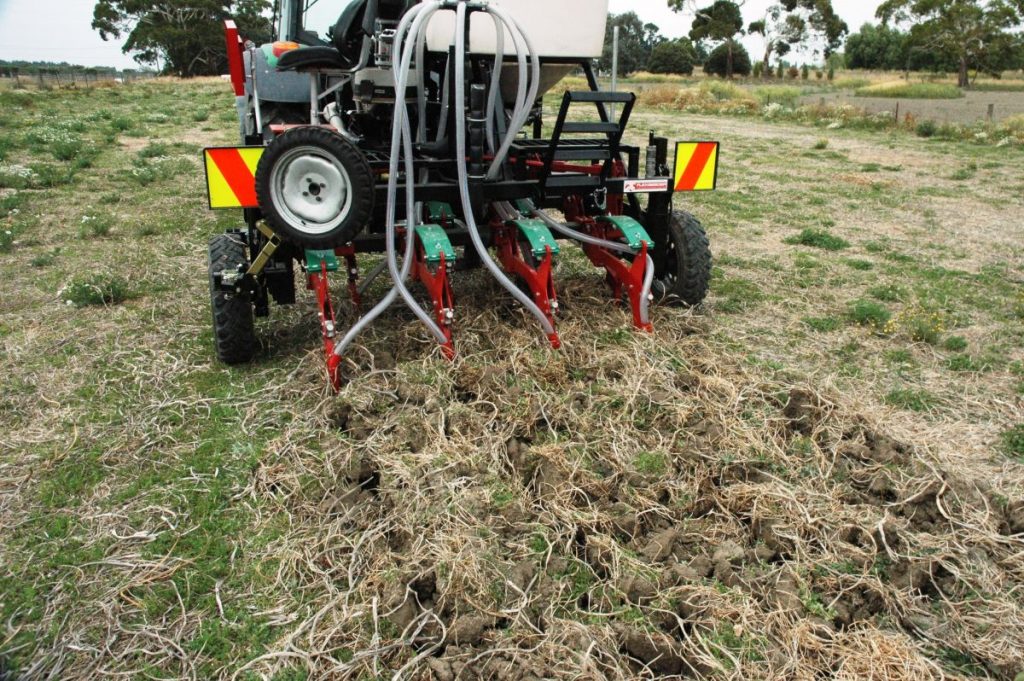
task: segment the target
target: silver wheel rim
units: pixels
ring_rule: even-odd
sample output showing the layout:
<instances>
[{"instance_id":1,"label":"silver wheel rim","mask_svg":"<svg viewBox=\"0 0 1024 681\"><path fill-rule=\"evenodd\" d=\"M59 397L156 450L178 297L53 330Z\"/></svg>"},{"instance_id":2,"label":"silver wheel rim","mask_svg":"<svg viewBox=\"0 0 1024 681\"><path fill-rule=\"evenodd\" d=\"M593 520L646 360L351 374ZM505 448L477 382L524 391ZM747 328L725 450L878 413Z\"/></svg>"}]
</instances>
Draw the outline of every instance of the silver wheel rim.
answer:
<instances>
[{"instance_id":1,"label":"silver wheel rim","mask_svg":"<svg viewBox=\"0 0 1024 681\"><path fill-rule=\"evenodd\" d=\"M283 219L296 230L316 237L331 232L347 218L351 210L353 200L349 175L339 159L323 149L311 146L302 146L286 151L273 167L270 180L271 200Z\"/></svg>"}]
</instances>

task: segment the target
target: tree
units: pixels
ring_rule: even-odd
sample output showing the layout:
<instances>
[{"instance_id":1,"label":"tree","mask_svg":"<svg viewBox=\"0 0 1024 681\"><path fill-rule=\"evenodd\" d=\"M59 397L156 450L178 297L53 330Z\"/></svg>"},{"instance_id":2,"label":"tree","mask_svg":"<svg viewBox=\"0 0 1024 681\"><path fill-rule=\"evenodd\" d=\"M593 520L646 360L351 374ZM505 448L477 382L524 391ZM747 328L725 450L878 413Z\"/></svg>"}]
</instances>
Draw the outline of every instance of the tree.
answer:
<instances>
[{"instance_id":1,"label":"tree","mask_svg":"<svg viewBox=\"0 0 1024 681\"><path fill-rule=\"evenodd\" d=\"M907 60L907 34L886 25L876 26L866 22L858 32L849 35L845 44L846 67L852 69L891 70L903 69Z\"/></svg>"},{"instance_id":2,"label":"tree","mask_svg":"<svg viewBox=\"0 0 1024 681\"><path fill-rule=\"evenodd\" d=\"M644 23L634 11L617 15L610 15L607 24L604 49L599 65L602 70L612 70L613 28L619 26L619 48L618 67L619 75L624 77L636 71L646 68L654 47L665 40L660 34L658 26L651 23Z\"/></svg>"},{"instance_id":3,"label":"tree","mask_svg":"<svg viewBox=\"0 0 1024 681\"><path fill-rule=\"evenodd\" d=\"M693 41L698 42L706 39L723 44L726 52L726 77L731 78L735 71L734 57L737 44L734 39L735 35L743 33L743 19L739 4L728 0L716 0L712 5L696 10L689 37ZM679 12L685 5L685 0L669 0L669 6Z\"/></svg>"},{"instance_id":4,"label":"tree","mask_svg":"<svg viewBox=\"0 0 1024 681\"><path fill-rule=\"evenodd\" d=\"M268 0L98 0L95 6L92 26L104 40L128 35L122 52L132 55L139 64L165 63L165 71L184 77L224 73L227 64L222 22L226 19L234 19L242 34L258 44L272 39L272 25L266 14L272 9Z\"/></svg>"},{"instance_id":5,"label":"tree","mask_svg":"<svg viewBox=\"0 0 1024 681\"><path fill-rule=\"evenodd\" d=\"M691 75L697 59L697 54L692 42L685 38L662 42L654 48L647 65L647 70L653 73Z\"/></svg>"},{"instance_id":6,"label":"tree","mask_svg":"<svg viewBox=\"0 0 1024 681\"><path fill-rule=\"evenodd\" d=\"M741 44L735 42L730 46L728 42L720 45L711 52L703 67L705 73L709 75L717 75L723 77L729 77L728 73L730 56L732 60L732 73L736 75L747 76L751 74L752 68L749 55Z\"/></svg>"},{"instance_id":7,"label":"tree","mask_svg":"<svg viewBox=\"0 0 1024 681\"><path fill-rule=\"evenodd\" d=\"M768 7L763 19L750 23L747 32L760 34L764 38L765 46L764 62L767 70L773 54L783 58L793 47L809 43L823 45L826 57L839 46L842 36L848 32L848 27L838 16L833 9L831 0L783 0Z\"/></svg>"},{"instance_id":8,"label":"tree","mask_svg":"<svg viewBox=\"0 0 1024 681\"><path fill-rule=\"evenodd\" d=\"M959 87L970 87L969 72L971 68L992 73L999 71L1006 65L1007 55L1013 52L1011 46L1017 38L1012 31L1021 23L1024 12L1024 3L1020 0L887 0L878 7L877 16L883 23L910 24L909 49L937 52L956 61Z\"/></svg>"}]
</instances>

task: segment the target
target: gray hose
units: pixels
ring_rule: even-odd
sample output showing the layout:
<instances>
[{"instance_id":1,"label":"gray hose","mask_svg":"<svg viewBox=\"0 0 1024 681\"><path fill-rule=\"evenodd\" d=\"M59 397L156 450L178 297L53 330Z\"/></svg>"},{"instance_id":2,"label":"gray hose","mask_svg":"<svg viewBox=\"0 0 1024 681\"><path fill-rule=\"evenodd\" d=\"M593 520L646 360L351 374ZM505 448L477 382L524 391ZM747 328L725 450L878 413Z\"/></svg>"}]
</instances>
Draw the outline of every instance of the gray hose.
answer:
<instances>
[{"instance_id":1,"label":"gray hose","mask_svg":"<svg viewBox=\"0 0 1024 681\"><path fill-rule=\"evenodd\" d=\"M476 223L468 190L469 182L466 158L466 114L464 106L456 106L456 162L461 190L461 198L463 210L471 240L482 261L497 281L523 305L536 318L547 335L551 336L556 332L546 314L503 273L493 260L481 238ZM465 33L467 18L465 2L459 2L456 10L455 75L455 102L465 102L465 65L466 37ZM501 151L494 161L499 161Z\"/></svg>"},{"instance_id":2,"label":"gray hose","mask_svg":"<svg viewBox=\"0 0 1024 681\"><path fill-rule=\"evenodd\" d=\"M400 107L396 101L396 120L393 126L392 155L389 180L387 228L386 232L388 268L395 284L382 300L365 315L358 320L335 347L334 354L340 356L365 329L393 304L403 289L408 293L404 286L412 265L415 252L415 240L413 234L413 220L408 221L406 242L401 271L397 271L394 260L396 256L394 214L397 195L398 141L404 131L408 142L408 122L404 101ZM441 2L436 1L417 5L404 15L396 35L396 47L400 46L401 41L410 24L429 8L431 15L440 8ZM407 183L407 194L414 193L411 168L412 156L411 151L406 155ZM426 314L417 303L412 306L417 315ZM437 327L427 314L427 321L433 332ZM441 332L439 342L444 343L448 340ZM402 91L397 88L400 83L396 83L396 93ZM406 206L414 206L413 202L409 201Z\"/></svg>"},{"instance_id":3,"label":"gray hose","mask_svg":"<svg viewBox=\"0 0 1024 681\"><path fill-rule=\"evenodd\" d=\"M418 302L405 284L408 272L399 270L396 249L397 186L400 153L404 153L405 159L406 215L406 245L415 241L415 229L418 218L415 209L415 175L412 138L407 106L403 97L399 101L399 93L405 93L413 55L420 33L425 31L428 19L440 9L441 3L436 1L418 6L404 16L396 36L396 56L401 55L400 65L397 58L394 65L396 96L394 115L386 213L386 252L389 269L396 288L408 306L432 333L440 344L448 343L448 337L431 316ZM403 44L404 34L403 33L412 14L407 45Z\"/></svg>"},{"instance_id":4,"label":"gray hose","mask_svg":"<svg viewBox=\"0 0 1024 681\"><path fill-rule=\"evenodd\" d=\"M504 56L504 28L498 19L493 15L496 37L495 57L490 90L486 107L487 116L486 125L486 139L489 151L493 154L496 150L494 125L496 111L498 103Z\"/></svg>"},{"instance_id":5,"label":"gray hose","mask_svg":"<svg viewBox=\"0 0 1024 681\"><path fill-rule=\"evenodd\" d=\"M499 18L513 37L519 57L519 79L516 103L506 136L487 173L487 179L495 179L516 136L525 124L538 95L540 84L540 64L538 56L529 38L516 21L497 6L488 5L486 11ZM526 75L523 59L528 53L531 69L528 93L523 97ZM517 37L521 38L525 50L521 49Z\"/></svg>"}]
</instances>

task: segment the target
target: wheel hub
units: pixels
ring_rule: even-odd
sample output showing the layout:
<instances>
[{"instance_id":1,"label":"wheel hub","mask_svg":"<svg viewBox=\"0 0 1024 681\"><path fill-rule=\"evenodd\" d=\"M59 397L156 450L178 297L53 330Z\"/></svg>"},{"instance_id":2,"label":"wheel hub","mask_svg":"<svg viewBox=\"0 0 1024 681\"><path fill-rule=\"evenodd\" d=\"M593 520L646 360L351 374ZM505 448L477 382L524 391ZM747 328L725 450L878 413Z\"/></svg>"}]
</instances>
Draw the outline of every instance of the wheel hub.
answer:
<instances>
[{"instance_id":1,"label":"wheel hub","mask_svg":"<svg viewBox=\"0 0 1024 681\"><path fill-rule=\"evenodd\" d=\"M314 147L300 147L285 154L273 168L271 182L272 199L278 207L282 216L296 229L313 235L328 232L343 221L348 214L352 202L351 183L348 175L339 160Z\"/></svg>"}]
</instances>

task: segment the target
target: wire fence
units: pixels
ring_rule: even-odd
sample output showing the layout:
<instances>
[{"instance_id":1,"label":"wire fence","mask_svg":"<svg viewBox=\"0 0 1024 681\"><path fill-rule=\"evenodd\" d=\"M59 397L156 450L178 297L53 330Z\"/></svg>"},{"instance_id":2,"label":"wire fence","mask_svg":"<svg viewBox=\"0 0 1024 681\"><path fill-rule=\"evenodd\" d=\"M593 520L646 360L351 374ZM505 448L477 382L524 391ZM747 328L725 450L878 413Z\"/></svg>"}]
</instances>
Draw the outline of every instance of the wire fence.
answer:
<instances>
[{"instance_id":1,"label":"wire fence","mask_svg":"<svg viewBox=\"0 0 1024 681\"><path fill-rule=\"evenodd\" d=\"M4 81L17 87L57 88L64 87L91 87L102 84L125 83L155 78L157 74L152 72L119 71L76 71L53 69L35 69L28 71L16 68L0 67L0 81Z\"/></svg>"}]
</instances>

